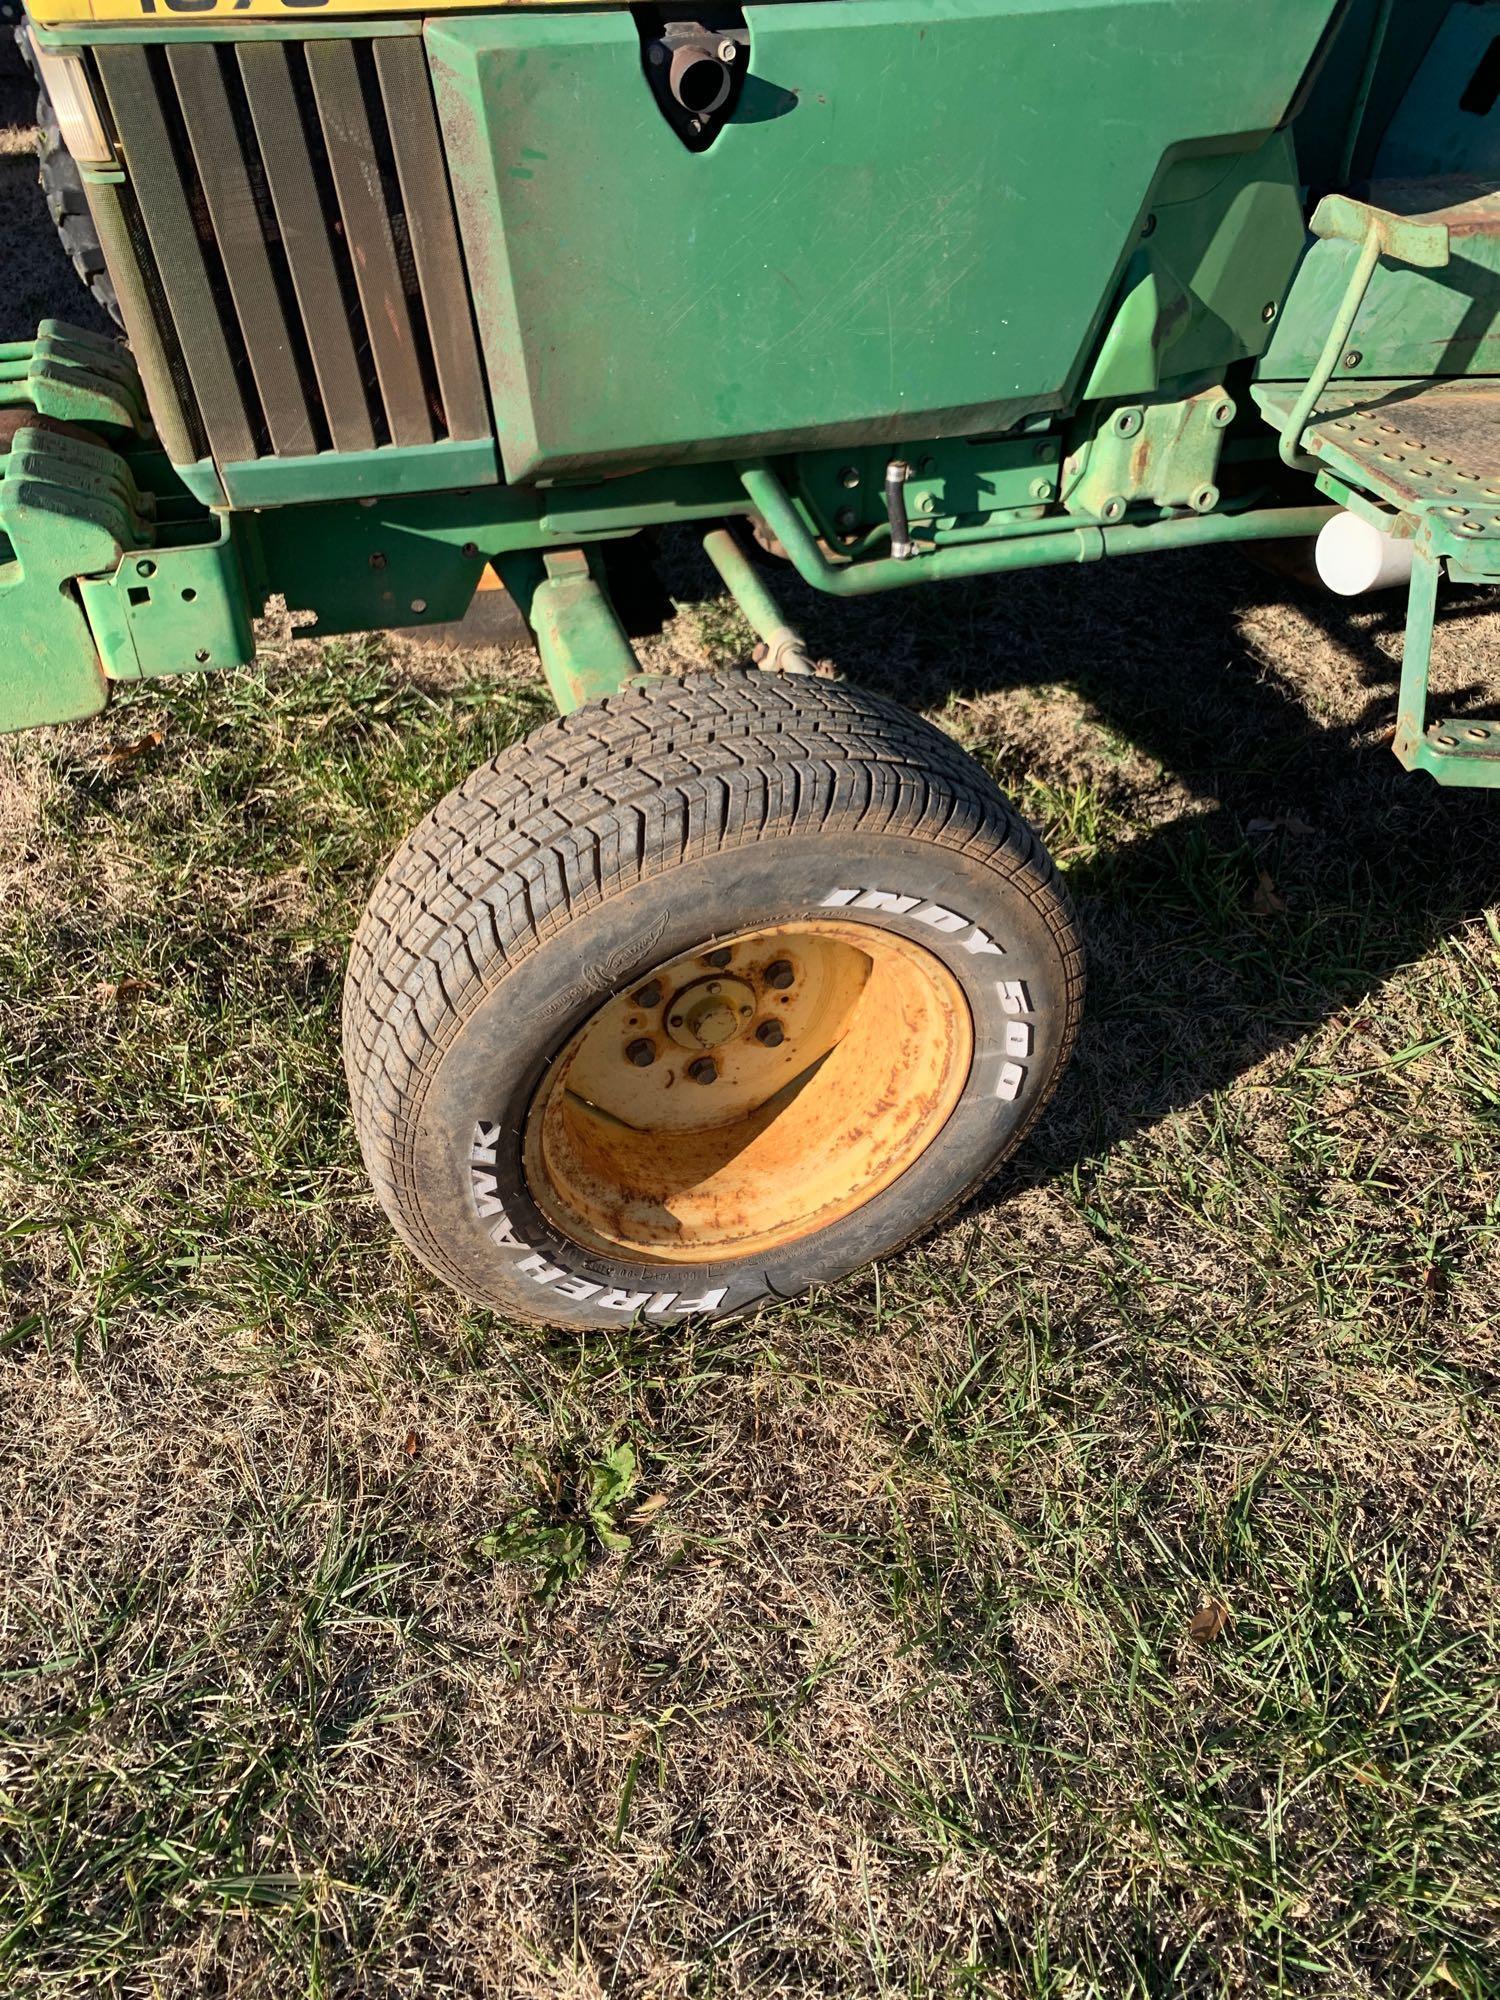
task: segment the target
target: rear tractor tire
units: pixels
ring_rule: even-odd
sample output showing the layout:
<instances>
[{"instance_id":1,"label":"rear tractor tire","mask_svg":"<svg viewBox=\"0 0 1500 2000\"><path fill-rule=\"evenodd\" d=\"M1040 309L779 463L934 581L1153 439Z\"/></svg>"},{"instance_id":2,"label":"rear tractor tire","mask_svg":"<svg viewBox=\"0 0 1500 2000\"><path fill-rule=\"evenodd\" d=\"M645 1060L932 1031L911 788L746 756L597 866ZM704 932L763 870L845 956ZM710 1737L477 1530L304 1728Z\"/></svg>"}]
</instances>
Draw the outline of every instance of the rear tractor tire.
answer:
<instances>
[{"instance_id":1,"label":"rear tractor tire","mask_svg":"<svg viewBox=\"0 0 1500 2000\"><path fill-rule=\"evenodd\" d=\"M924 1233L980 1185L1019 1143L1049 1098L1075 1040L1084 984L1081 944L1067 898L1041 845L978 766L937 729L857 687L753 673L710 674L637 686L544 727L459 785L401 846L377 889L354 941L344 996L344 1053L358 1137L378 1196L405 1243L458 1292L513 1316L581 1330L737 1313L838 1278Z\"/></svg>"},{"instance_id":2,"label":"rear tractor tire","mask_svg":"<svg viewBox=\"0 0 1500 2000\"><path fill-rule=\"evenodd\" d=\"M61 244L82 283L117 327L123 324L114 287L105 261L79 169L65 143L52 102L33 61L25 28L17 31L17 41L37 84L37 146L38 178Z\"/></svg>"}]
</instances>

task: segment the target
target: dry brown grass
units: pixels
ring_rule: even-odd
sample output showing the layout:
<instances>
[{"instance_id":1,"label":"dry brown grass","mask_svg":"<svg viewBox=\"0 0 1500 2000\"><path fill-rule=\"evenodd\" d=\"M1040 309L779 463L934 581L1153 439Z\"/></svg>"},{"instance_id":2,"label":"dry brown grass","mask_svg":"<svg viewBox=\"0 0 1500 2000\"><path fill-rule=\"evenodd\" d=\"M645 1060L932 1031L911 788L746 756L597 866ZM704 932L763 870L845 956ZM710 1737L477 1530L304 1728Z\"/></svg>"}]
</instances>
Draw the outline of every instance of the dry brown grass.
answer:
<instances>
[{"instance_id":1,"label":"dry brown grass","mask_svg":"<svg viewBox=\"0 0 1500 2000\"><path fill-rule=\"evenodd\" d=\"M443 1996L1176 1995L1495 1993L1500 1799L1496 1225L1500 1204L1500 825L1493 802L1403 778L1380 745L1394 683L1392 610L1332 607L1226 556L1047 575L849 612L786 593L819 653L937 714L1006 780L1064 860L1094 943L1090 1025L1064 1094L1016 1169L934 1241L829 1295L730 1329L572 1342L464 1309L398 1251L363 1185L345 1115L333 1033L345 938L382 854L447 784L544 714L530 656L273 644L253 674L135 690L100 723L0 746L0 1969L7 1995ZM686 664L744 647L688 540L664 552L680 613L656 655ZM611 1554L582 1514L593 1467L628 1443L638 1471L611 1518L631 1547ZM1491 666L1478 605L1458 602L1443 627L1441 670L1462 692ZM1200 1646L1188 1627L1205 1600L1228 1607L1227 1630ZM112 764L104 752L159 731L160 747ZM1288 908L1255 908L1262 869Z\"/></svg>"},{"instance_id":2,"label":"dry brown grass","mask_svg":"<svg viewBox=\"0 0 1500 2000\"><path fill-rule=\"evenodd\" d=\"M13 1991L156 1993L689 1994L1489 1991L1496 1690L1494 1223L1499 1192L1494 809L1405 781L1372 744L1388 694L1342 671L1332 615L1218 560L951 599L933 630L854 628L842 660L933 705L1009 776L1067 861L1095 937L1092 1025L1059 1107L1011 1180L930 1245L828 1298L711 1335L569 1343L464 1311L398 1254L362 1186L345 1123L331 1030L344 938L371 869L419 804L542 711L523 659L497 656L478 680L431 656L294 648L262 677L143 693L100 724L11 746L5 788L7 1451L4 1520ZM548 1565L590 1465L623 1440L638 1458L630 1552ZM684 544L670 550L682 648L734 640ZM1115 650L1103 613L1152 630L1172 608L1186 634L1172 663ZM1479 670L1482 625L1464 608L1444 635ZM1208 1596L1232 1613L1212 1647L1186 1631ZM99 754L155 727L162 747L119 766ZM1254 912L1258 867L1270 865L1290 910ZM1024 652L1050 629L1047 681Z\"/></svg>"}]
</instances>

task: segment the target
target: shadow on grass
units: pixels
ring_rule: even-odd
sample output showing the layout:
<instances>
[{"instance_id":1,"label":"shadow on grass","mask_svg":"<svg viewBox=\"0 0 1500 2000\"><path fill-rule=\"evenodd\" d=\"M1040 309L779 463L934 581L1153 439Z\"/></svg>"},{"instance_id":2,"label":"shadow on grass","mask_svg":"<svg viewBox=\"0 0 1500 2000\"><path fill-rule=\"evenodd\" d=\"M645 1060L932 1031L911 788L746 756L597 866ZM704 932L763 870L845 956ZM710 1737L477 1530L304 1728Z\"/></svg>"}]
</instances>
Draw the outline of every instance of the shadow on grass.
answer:
<instances>
[{"instance_id":1,"label":"shadow on grass","mask_svg":"<svg viewBox=\"0 0 1500 2000\"><path fill-rule=\"evenodd\" d=\"M1103 743L1125 744L1161 768L1165 817L1130 776L1126 818L1156 822L1064 864L1090 946L1090 993L1083 1038L1069 1081L1009 1181L1040 1179L1232 1084L1250 1068L1342 1012L1370 1006L1387 980L1475 921L1495 900L1500 878L1500 815L1489 792L1446 790L1397 766L1385 738L1394 719L1404 601L1397 595L1350 606L1255 566L1236 553L1211 553L1043 572L844 605L818 598L776 563L766 575L814 648L851 677L905 703L948 713L967 743L1023 805L1032 778L1075 774L1080 733L1076 701L1049 725L1045 691L1064 686L1084 703ZM1485 670L1486 596L1456 593L1441 613L1432 715L1500 704ZM1019 736L987 737L984 696L1035 688L1043 714ZM1271 660L1295 664L1295 687Z\"/></svg>"}]
</instances>

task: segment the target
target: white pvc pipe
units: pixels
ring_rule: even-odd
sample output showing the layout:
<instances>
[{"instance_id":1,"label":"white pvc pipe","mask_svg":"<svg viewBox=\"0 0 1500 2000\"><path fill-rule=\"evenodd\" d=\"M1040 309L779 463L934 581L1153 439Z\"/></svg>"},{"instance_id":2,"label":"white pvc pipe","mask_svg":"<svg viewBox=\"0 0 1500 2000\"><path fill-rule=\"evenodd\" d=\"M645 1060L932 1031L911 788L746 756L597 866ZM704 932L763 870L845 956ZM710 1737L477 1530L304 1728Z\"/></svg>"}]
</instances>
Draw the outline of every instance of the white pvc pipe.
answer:
<instances>
[{"instance_id":1,"label":"white pvc pipe","mask_svg":"<svg viewBox=\"0 0 1500 2000\"><path fill-rule=\"evenodd\" d=\"M1413 545L1410 540L1396 539L1347 510L1327 522L1317 538L1315 561L1320 578L1327 587L1338 594L1352 597L1409 584L1413 566Z\"/></svg>"}]
</instances>

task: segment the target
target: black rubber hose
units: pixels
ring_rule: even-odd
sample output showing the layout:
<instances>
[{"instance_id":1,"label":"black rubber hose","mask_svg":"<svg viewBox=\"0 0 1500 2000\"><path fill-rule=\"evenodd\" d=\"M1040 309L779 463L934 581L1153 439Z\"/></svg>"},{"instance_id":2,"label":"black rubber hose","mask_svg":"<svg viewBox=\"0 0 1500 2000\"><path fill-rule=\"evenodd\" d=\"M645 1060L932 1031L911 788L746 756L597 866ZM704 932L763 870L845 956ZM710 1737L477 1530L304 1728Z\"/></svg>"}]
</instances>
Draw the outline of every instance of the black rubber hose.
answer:
<instances>
[{"instance_id":1,"label":"black rubber hose","mask_svg":"<svg viewBox=\"0 0 1500 2000\"><path fill-rule=\"evenodd\" d=\"M894 459L886 466L885 493L891 537L891 557L898 561L907 560L915 554L915 546L911 539L904 491L906 482L911 476L912 468L904 460Z\"/></svg>"}]
</instances>

